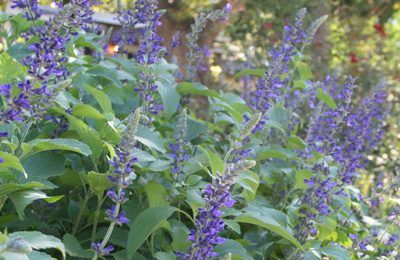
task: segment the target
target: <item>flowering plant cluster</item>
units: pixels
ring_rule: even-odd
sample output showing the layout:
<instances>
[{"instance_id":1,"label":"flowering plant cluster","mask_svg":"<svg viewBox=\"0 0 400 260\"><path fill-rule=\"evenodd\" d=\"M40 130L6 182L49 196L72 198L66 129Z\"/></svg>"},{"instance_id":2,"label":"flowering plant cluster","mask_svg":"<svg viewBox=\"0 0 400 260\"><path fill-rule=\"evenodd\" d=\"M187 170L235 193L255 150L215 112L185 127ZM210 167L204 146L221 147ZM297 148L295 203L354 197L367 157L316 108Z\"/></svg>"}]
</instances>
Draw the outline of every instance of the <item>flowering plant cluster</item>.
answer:
<instances>
[{"instance_id":1,"label":"flowering plant cluster","mask_svg":"<svg viewBox=\"0 0 400 260\"><path fill-rule=\"evenodd\" d=\"M306 26L307 10L301 9L283 29L283 37L267 58L269 64L259 70L249 60L241 66L245 88L231 93L209 89L198 81L198 73L206 71L211 53L210 46L201 46L199 39L209 23L222 23L228 20L233 7L229 3L220 9L199 14L186 37L173 36L171 43L164 42L161 35L163 12L156 0L137 0L130 8L121 8L116 17L121 26L112 39L119 47L116 53L106 53L103 34L92 31L93 1L73 0L66 4L56 2L58 13L48 18L36 0L14 0L11 7L20 10L18 15L0 17L0 29L7 39L0 58L0 259L11 259L228 259L396 259L400 254L400 222L399 173L379 172L371 161L385 135L386 120L390 112L389 90L385 81L379 81L367 94L352 76L327 75L318 81L309 66L309 48L318 29L328 17L324 16ZM180 72L177 65L167 61L173 48L180 44L187 47L186 62ZM201 115L188 104L196 95L208 99L208 115Z\"/></svg>"}]
</instances>

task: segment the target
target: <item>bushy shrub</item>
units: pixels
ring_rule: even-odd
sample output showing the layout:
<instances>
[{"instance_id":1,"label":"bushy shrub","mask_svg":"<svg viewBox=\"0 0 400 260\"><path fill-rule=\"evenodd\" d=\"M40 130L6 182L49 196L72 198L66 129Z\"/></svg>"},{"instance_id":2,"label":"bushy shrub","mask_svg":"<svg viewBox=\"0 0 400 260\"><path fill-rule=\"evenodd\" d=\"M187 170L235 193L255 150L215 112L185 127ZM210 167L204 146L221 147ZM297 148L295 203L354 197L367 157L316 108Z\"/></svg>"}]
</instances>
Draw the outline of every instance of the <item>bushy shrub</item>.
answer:
<instances>
[{"instance_id":1,"label":"bushy shrub","mask_svg":"<svg viewBox=\"0 0 400 260\"><path fill-rule=\"evenodd\" d=\"M197 81L196 71L206 69L209 50L198 43L197 38L208 22L223 22L229 15L232 6L199 15L186 39L188 51L185 71L179 72L178 67L164 59L169 52L158 33L162 11L158 10L156 0L137 0L133 10L119 12L122 28L115 38L119 43L119 53L105 55L104 33L97 31L92 21L92 3L87 0L73 0L65 5L58 3L60 12L47 21L40 20L42 13L36 0L13 0L13 7L23 10L21 14L13 16L1 15L5 49L0 55L0 136L1 140L0 163L0 226L5 230L0 236L0 257L6 259L90 258L141 259L321 259L327 257L331 259L394 258L399 255L399 178L385 183L380 179L372 185L376 194L367 197L358 185L359 176L365 172L369 163L368 156L374 152L384 135L384 123L389 111L384 80L363 97L353 97L358 80L350 76L314 78L309 66L312 61L304 52L326 17L319 18L308 26L303 25L306 9L299 10L291 25L286 25L280 46L270 51L269 64L263 70L246 68L236 76L258 78L255 90L246 89L246 101L238 94L208 89ZM200 117L190 104L194 96L207 97L209 113ZM139 45L136 53L129 53L127 46L135 43ZM173 41L171 48L180 43Z\"/></svg>"}]
</instances>

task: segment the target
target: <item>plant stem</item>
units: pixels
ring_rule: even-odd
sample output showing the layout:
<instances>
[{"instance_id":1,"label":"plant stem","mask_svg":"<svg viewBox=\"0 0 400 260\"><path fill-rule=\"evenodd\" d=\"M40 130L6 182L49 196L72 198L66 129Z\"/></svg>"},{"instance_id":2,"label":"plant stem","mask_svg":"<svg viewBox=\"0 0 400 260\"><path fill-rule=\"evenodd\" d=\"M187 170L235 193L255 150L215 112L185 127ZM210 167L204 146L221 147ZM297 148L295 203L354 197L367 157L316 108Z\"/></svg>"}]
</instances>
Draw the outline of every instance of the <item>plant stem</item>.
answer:
<instances>
[{"instance_id":1,"label":"plant stem","mask_svg":"<svg viewBox=\"0 0 400 260\"><path fill-rule=\"evenodd\" d=\"M72 235L75 235L81 219L84 212L86 208L89 198L90 200L90 195L88 192L85 196L84 200L77 217L74 224L72 231Z\"/></svg>"},{"instance_id":2,"label":"plant stem","mask_svg":"<svg viewBox=\"0 0 400 260\"><path fill-rule=\"evenodd\" d=\"M21 137L19 141L16 149L14 154L18 157L21 150L22 145L25 140L28 133L33 123L33 120L30 120L27 125L24 129L22 133Z\"/></svg>"},{"instance_id":3,"label":"plant stem","mask_svg":"<svg viewBox=\"0 0 400 260\"><path fill-rule=\"evenodd\" d=\"M101 211L101 207L103 202L103 198L102 197L98 197L98 201L97 206L95 213L95 217L94 218L92 231L91 238L91 240L92 244L95 240L96 232L97 232L97 228L99 217Z\"/></svg>"},{"instance_id":4,"label":"plant stem","mask_svg":"<svg viewBox=\"0 0 400 260\"><path fill-rule=\"evenodd\" d=\"M0 211L1 211L7 199L7 196L1 196L0 199Z\"/></svg>"},{"instance_id":5,"label":"plant stem","mask_svg":"<svg viewBox=\"0 0 400 260\"><path fill-rule=\"evenodd\" d=\"M113 230L115 226L115 223L112 219L104 237L101 243L100 250L98 251L102 251L104 249L108 242L112 234ZM121 205L121 202L118 202L115 204L114 217L117 217L119 214L120 209ZM121 197L122 189L121 185L118 185L118 197ZM92 259L92 260L96 260L98 258L98 254L96 253ZM92 235L93 237L93 234Z\"/></svg>"}]
</instances>

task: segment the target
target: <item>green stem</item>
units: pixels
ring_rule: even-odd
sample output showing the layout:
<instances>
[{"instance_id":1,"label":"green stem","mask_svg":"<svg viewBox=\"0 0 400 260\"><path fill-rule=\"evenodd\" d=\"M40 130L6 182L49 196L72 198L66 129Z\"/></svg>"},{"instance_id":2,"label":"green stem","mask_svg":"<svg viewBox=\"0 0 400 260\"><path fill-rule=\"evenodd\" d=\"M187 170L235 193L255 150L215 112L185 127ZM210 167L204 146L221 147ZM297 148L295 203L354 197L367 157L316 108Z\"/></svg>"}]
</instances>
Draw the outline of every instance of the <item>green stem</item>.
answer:
<instances>
[{"instance_id":1,"label":"green stem","mask_svg":"<svg viewBox=\"0 0 400 260\"><path fill-rule=\"evenodd\" d=\"M230 147L225 156L223 160L223 163L226 164L226 163L229 158L229 157L234 150L236 145L237 141L235 140Z\"/></svg>"},{"instance_id":2,"label":"green stem","mask_svg":"<svg viewBox=\"0 0 400 260\"><path fill-rule=\"evenodd\" d=\"M0 256L7 251L7 246L4 246L4 248L0 249Z\"/></svg>"},{"instance_id":3,"label":"green stem","mask_svg":"<svg viewBox=\"0 0 400 260\"><path fill-rule=\"evenodd\" d=\"M97 228L99 217L101 211L101 207L103 202L103 198L102 197L98 197L98 201L97 206L95 213L95 217L94 218L92 231L91 238L91 240L92 244L95 240L96 232L97 232Z\"/></svg>"},{"instance_id":4,"label":"green stem","mask_svg":"<svg viewBox=\"0 0 400 260\"><path fill-rule=\"evenodd\" d=\"M7 196L1 196L0 199L0 211L1 211L7 199Z\"/></svg>"},{"instance_id":5,"label":"green stem","mask_svg":"<svg viewBox=\"0 0 400 260\"><path fill-rule=\"evenodd\" d=\"M84 200L77 217L74 224L72 231L72 235L75 235L81 219L84 212L86 208L89 198L90 200L90 195L88 192L85 196Z\"/></svg>"},{"instance_id":6,"label":"green stem","mask_svg":"<svg viewBox=\"0 0 400 260\"><path fill-rule=\"evenodd\" d=\"M20 150L21 152L22 145L25 140L28 133L30 129L33 124L33 120L30 120L25 128L22 133L21 137L19 141L16 149L14 154L17 156L19 156Z\"/></svg>"},{"instance_id":7,"label":"green stem","mask_svg":"<svg viewBox=\"0 0 400 260\"><path fill-rule=\"evenodd\" d=\"M104 249L108 242L111 236L115 226L115 223L112 219L111 222L103 239L101 243L101 245L99 251L101 251ZM112 216L117 217L119 214L121 203L119 202L117 202L115 205L114 215ZM119 184L118 187L118 197L121 197L122 189L121 185ZM98 258L98 254L96 253L92 259L92 260L96 260ZM122 181L118 182L120 183Z\"/></svg>"}]
</instances>

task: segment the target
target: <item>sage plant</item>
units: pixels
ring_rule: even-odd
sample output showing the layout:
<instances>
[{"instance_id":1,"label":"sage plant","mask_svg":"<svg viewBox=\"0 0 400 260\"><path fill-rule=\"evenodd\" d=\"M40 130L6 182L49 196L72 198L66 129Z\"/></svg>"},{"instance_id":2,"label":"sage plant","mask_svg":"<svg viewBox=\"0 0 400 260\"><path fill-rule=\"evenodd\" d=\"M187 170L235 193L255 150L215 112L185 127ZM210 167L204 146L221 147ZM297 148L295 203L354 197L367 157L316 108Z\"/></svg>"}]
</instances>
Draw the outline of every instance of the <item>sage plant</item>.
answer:
<instances>
[{"instance_id":1,"label":"sage plant","mask_svg":"<svg viewBox=\"0 0 400 260\"><path fill-rule=\"evenodd\" d=\"M286 25L284 28L284 32L282 42L277 49L273 49L270 53L270 59L269 64L263 76L258 81L256 85L256 89L252 94L251 105L254 110L262 113L262 118L255 131L259 131L263 130L266 122L266 114L273 102L283 102L285 96L283 93L288 91L288 87L290 83L291 73L289 66L292 60L298 53L303 51L304 47L310 44L319 26L326 20L326 16L321 17L313 22L308 29L303 29L303 21L307 12L305 8L298 11L293 25Z\"/></svg>"},{"instance_id":2,"label":"sage plant","mask_svg":"<svg viewBox=\"0 0 400 260\"><path fill-rule=\"evenodd\" d=\"M91 20L92 10L92 6L89 0L77 0L71 1L71 3L61 7L60 12L39 27L37 20L42 13L38 5L36 0L14 0L12 7L24 8L26 18L33 21L35 25L32 30L28 35L33 39L38 36L39 40L29 45L29 49L32 53L23 60L23 64L28 67L28 75L26 79L16 84L20 91L17 97L12 97L11 94L12 85L10 83L0 86L0 92L6 99L6 106L4 110L0 111L1 121L5 122L18 121L22 121L27 117L40 117L52 103L48 101L52 99L60 92L60 84L56 84L51 87L47 86L51 82L57 82L62 80L68 74L65 65L67 58L65 55L66 45L73 35L75 35L78 29Z\"/></svg>"},{"instance_id":3,"label":"sage plant","mask_svg":"<svg viewBox=\"0 0 400 260\"><path fill-rule=\"evenodd\" d=\"M206 207L197 209L199 213L195 223L195 229L192 229L188 238L192 243L188 253L178 252L177 257L189 260L206 259L218 256L214 250L214 246L224 243L224 239L218 235L224 230L224 222L222 219L222 213L221 209L224 207L231 207L235 204L235 200L231 196L231 189L234 183L234 179L236 175L255 166L255 161L245 160L240 157L236 159L232 159L232 163L226 163L234 150L241 149L242 141L251 134L254 128L258 123L260 119L260 114L256 113L249 121L244 123L244 126L240 132L239 137L233 142L231 147L227 152L223 161L225 164L225 169L223 173L217 173L212 178L212 183L207 185L203 192L203 197L206 202Z\"/></svg>"},{"instance_id":4,"label":"sage plant","mask_svg":"<svg viewBox=\"0 0 400 260\"><path fill-rule=\"evenodd\" d=\"M112 168L112 172L107 178L113 183L115 187L108 190L107 197L115 204L106 210L107 219L110 223L105 236L101 242L92 242L92 248L95 252L95 256L93 259L109 254L113 249L113 245L107 245L108 242L116 225L122 225L128 223L129 221L125 216L125 212L121 210L121 205L128 200L127 199L124 189L126 189L131 183L135 176L133 165L137 162L137 158L133 154L136 142L136 133L140 123L140 117L141 115L140 108L137 108L134 113L130 116L128 124L119 146L116 151L116 155L108 162Z\"/></svg>"},{"instance_id":5,"label":"sage plant","mask_svg":"<svg viewBox=\"0 0 400 260\"><path fill-rule=\"evenodd\" d=\"M206 202L206 207L198 209L198 215L195 222L195 229L192 229L188 238L192 243L188 253L183 253L179 252L177 255L179 259L194 260L203 260L218 256L218 254L214 250L214 246L221 244L225 241L224 238L220 237L219 233L223 231L225 225L222 219L223 212L220 210L225 207L232 208L236 201L232 198L230 191L234 182L234 177L238 174L251 168L255 165L254 161L243 160L235 163L226 165L224 173L217 173L216 176L213 176L212 183L207 185L203 192L203 197Z\"/></svg>"},{"instance_id":6,"label":"sage plant","mask_svg":"<svg viewBox=\"0 0 400 260\"><path fill-rule=\"evenodd\" d=\"M181 113L180 113L176 129L177 129L174 136L175 142L168 145L171 151L169 155L173 160L173 167L172 169L173 179L176 180L178 174L182 173L182 163L186 162L189 158L188 147L188 142L186 139L188 131L187 120L188 115L186 109L182 109Z\"/></svg>"}]
</instances>

